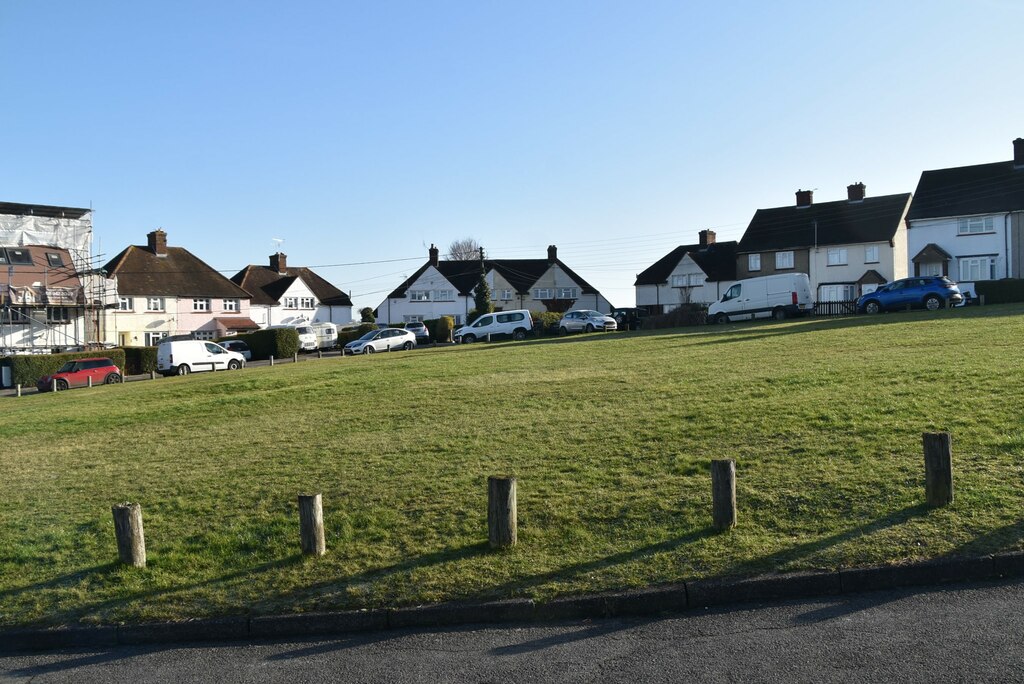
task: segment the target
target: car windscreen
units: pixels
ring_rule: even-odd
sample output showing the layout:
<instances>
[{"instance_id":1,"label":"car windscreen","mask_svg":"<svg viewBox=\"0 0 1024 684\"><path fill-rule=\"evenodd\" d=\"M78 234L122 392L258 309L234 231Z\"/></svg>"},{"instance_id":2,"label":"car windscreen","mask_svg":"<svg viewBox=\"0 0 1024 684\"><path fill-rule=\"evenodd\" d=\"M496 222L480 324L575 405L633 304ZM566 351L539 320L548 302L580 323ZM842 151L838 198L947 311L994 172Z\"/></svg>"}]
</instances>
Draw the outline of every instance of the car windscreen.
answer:
<instances>
[{"instance_id":1,"label":"car windscreen","mask_svg":"<svg viewBox=\"0 0 1024 684\"><path fill-rule=\"evenodd\" d=\"M71 372L76 370L76 361L68 361L59 368L57 372L59 373L64 372Z\"/></svg>"},{"instance_id":2,"label":"car windscreen","mask_svg":"<svg viewBox=\"0 0 1024 684\"><path fill-rule=\"evenodd\" d=\"M375 338L380 331L374 330L376 331L371 331L365 334L359 338L359 341L368 341Z\"/></svg>"},{"instance_id":3,"label":"car windscreen","mask_svg":"<svg viewBox=\"0 0 1024 684\"><path fill-rule=\"evenodd\" d=\"M314 334L314 333L311 327L298 327L296 329L298 333L303 335L310 334Z\"/></svg>"}]
</instances>

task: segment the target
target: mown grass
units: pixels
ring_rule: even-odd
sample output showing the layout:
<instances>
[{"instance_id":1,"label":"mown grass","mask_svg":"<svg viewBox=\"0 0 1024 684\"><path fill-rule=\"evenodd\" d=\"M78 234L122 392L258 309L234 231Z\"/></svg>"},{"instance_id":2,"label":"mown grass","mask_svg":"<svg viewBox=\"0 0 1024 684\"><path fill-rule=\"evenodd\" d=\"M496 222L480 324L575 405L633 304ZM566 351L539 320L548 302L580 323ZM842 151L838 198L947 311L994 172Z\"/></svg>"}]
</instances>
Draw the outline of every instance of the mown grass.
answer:
<instances>
[{"instance_id":1,"label":"mown grass","mask_svg":"<svg viewBox=\"0 0 1024 684\"><path fill-rule=\"evenodd\" d=\"M336 359L0 400L3 496L0 500L0 625L104 622L405 605L444 600L527 596L540 598L715 576L886 563L1023 548L1024 528L1023 306L1007 306L838 320L751 324L635 334L613 334ZM486 547L486 477L512 473L519 478L519 546L495 553ZM953 432L956 502L946 509L923 508L922 431ZM149 565L142 571L117 566L110 505L128 500L143 504ZM727 534L710 530L710 460L737 459L739 526ZM315 561L298 555L297 493L323 492L329 554Z\"/></svg>"}]
</instances>

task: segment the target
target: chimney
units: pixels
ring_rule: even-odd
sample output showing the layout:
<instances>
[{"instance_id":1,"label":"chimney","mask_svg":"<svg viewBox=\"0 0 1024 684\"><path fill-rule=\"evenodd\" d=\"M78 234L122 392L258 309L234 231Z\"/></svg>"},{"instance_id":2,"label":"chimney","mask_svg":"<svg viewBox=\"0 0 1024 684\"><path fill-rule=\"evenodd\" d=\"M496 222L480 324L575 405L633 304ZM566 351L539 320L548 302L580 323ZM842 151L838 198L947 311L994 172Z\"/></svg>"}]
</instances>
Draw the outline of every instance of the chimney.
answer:
<instances>
[{"instance_id":1,"label":"chimney","mask_svg":"<svg viewBox=\"0 0 1024 684\"><path fill-rule=\"evenodd\" d=\"M428 251L429 257L429 262L431 266L437 267L439 263L439 249L432 243Z\"/></svg>"},{"instance_id":2,"label":"chimney","mask_svg":"<svg viewBox=\"0 0 1024 684\"><path fill-rule=\"evenodd\" d=\"M796 193L796 207L807 207L811 205L813 200L813 190L798 190Z\"/></svg>"},{"instance_id":3,"label":"chimney","mask_svg":"<svg viewBox=\"0 0 1024 684\"><path fill-rule=\"evenodd\" d=\"M548 259L549 263L554 263L557 259L557 247L554 245L549 245L547 249Z\"/></svg>"},{"instance_id":4,"label":"chimney","mask_svg":"<svg viewBox=\"0 0 1024 684\"><path fill-rule=\"evenodd\" d=\"M715 231L709 230L700 230L699 233L699 243L701 247L706 247L716 242L716 235Z\"/></svg>"},{"instance_id":5,"label":"chimney","mask_svg":"<svg viewBox=\"0 0 1024 684\"><path fill-rule=\"evenodd\" d=\"M1014 168L1024 168L1024 138L1018 138L1013 141L1014 147Z\"/></svg>"},{"instance_id":6,"label":"chimney","mask_svg":"<svg viewBox=\"0 0 1024 684\"><path fill-rule=\"evenodd\" d=\"M866 187L862 182L858 182L847 186L848 196L848 200L851 202L858 202L864 200Z\"/></svg>"},{"instance_id":7,"label":"chimney","mask_svg":"<svg viewBox=\"0 0 1024 684\"><path fill-rule=\"evenodd\" d=\"M167 257L167 247L166 234L162 229L158 229L147 234L149 250L159 257Z\"/></svg>"},{"instance_id":8,"label":"chimney","mask_svg":"<svg viewBox=\"0 0 1024 684\"><path fill-rule=\"evenodd\" d=\"M286 255L280 252L277 252L269 257L270 269L281 275L285 275L287 271L287 259Z\"/></svg>"}]
</instances>

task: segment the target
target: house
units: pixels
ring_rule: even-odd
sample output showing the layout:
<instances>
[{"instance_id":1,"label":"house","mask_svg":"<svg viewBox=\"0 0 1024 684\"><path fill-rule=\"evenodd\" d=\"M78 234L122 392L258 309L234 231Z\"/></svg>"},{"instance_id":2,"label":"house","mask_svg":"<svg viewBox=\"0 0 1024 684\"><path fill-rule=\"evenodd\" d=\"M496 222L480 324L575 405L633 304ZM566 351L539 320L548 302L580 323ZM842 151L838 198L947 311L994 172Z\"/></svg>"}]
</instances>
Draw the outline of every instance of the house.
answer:
<instances>
[{"instance_id":1,"label":"house","mask_svg":"<svg viewBox=\"0 0 1024 684\"><path fill-rule=\"evenodd\" d=\"M874 290L881 284L907 276L907 246L904 222L912 196L908 193L866 198L864 183L856 183L847 187L848 199L814 204L812 190L797 190L795 206L791 206L757 210L737 247L736 279L790 272L807 272L816 301L847 301Z\"/></svg>"},{"instance_id":2,"label":"house","mask_svg":"<svg viewBox=\"0 0 1024 684\"><path fill-rule=\"evenodd\" d=\"M908 230L909 267L914 275L945 275L958 282L962 291L975 293L977 281L1024 276L1024 138L1013 140L1014 158L1009 161L927 171L922 172L907 218Z\"/></svg>"},{"instance_id":3,"label":"house","mask_svg":"<svg viewBox=\"0 0 1024 684\"><path fill-rule=\"evenodd\" d=\"M247 292L184 248L167 246L166 232L158 229L147 234L148 242L145 246L129 246L108 262L104 268L117 282L117 307L109 313L108 331L120 346L152 346L165 336L190 334L197 339L216 339L260 328L249 316L250 296Z\"/></svg>"},{"instance_id":4,"label":"house","mask_svg":"<svg viewBox=\"0 0 1024 684\"><path fill-rule=\"evenodd\" d=\"M251 295L250 316L262 327L300 322L317 322L349 323L352 319L352 302L348 295L325 280L307 267L288 267L286 255L279 252L269 257L269 266L248 265L230 279Z\"/></svg>"},{"instance_id":5,"label":"house","mask_svg":"<svg viewBox=\"0 0 1024 684\"><path fill-rule=\"evenodd\" d=\"M645 308L652 313L667 313L683 304L692 303L707 304L717 301L736 279L736 241L716 242L716 232L709 230L700 230L698 244L679 246L637 275L634 286L636 291L636 306Z\"/></svg>"},{"instance_id":6,"label":"house","mask_svg":"<svg viewBox=\"0 0 1024 684\"><path fill-rule=\"evenodd\" d=\"M606 313L611 311L611 305L600 293L559 259L556 245L549 246L546 259L439 260L439 249L432 244L428 251L428 261L396 288L376 309L377 320L384 322L408 322L434 319L450 315L458 326L467 323L467 317L475 307L473 292L483 270L490 289L495 310L526 309L537 312L577 309L595 309Z\"/></svg>"},{"instance_id":7,"label":"house","mask_svg":"<svg viewBox=\"0 0 1024 684\"><path fill-rule=\"evenodd\" d=\"M97 313L104 305L104 287L113 292L113 285L91 268L92 211L82 208L0 202L0 355L84 349L101 338Z\"/></svg>"}]
</instances>

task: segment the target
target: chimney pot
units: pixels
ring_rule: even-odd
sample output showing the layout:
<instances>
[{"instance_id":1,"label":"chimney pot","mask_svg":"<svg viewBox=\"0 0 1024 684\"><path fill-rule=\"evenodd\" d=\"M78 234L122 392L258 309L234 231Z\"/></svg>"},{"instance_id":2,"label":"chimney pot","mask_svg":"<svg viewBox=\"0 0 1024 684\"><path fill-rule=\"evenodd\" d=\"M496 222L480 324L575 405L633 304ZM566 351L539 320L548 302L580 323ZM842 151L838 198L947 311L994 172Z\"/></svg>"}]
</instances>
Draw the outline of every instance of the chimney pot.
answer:
<instances>
[{"instance_id":1,"label":"chimney pot","mask_svg":"<svg viewBox=\"0 0 1024 684\"><path fill-rule=\"evenodd\" d=\"M430 265L437 267L439 263L439 249L432 243L428 251L429 261Z\"/></svg>"},{"instance_id":2,"label":"chimney pot","mask_svg":"<svg viewBox=\"0 0 1024 684\"><path fill-rule=\"evenodd\" d=\"M699 233L699 242L700 246L705 247L712 244L716 243L716 235L715 231L709 230L700 230Z\"/></svg>"},{"instance_id":3,"label":"chimney pot","mask_svg":"<svg viewBox=\"0 0 1024 684\"><path fill-rule=\"evenodd\" d=\"M1014 168L1024 168L1024 138L1018 138L1013 141L1014 149Z\"/></svg>"},{"instance_id":4,"label":"chimney pot","mask_svg":"<svg viewBox=\"0 0 1024 684\"><path fill-rule=\"evenodd\" d=\"M554 245L549 245L547 249L548 259L549 263L554 263L557 259L557 247Z\"/></svg>"},{"instance_id":5,"label":"chimney pot","mask_svg":"<svg viewBox=\"0 0 1024 684\"><path fill-rule=\"evenodd\" d=\"M280 252L271 255L269 261L271 270L281 275L285 275L287 271L287 259L286 255Z\"/></svg>"},{"instance_id":6,"label":"chimney pot","mask_svg":"<svg viewBox=\"0 0 1024 684\"><path fill-rule=\"evenodd\" d=\"M798 190L796 193L796 206L801 207L806 207L811 205L813 201L813 190Z\"/></svg>"},{"instance_id":7,"label":"chimney pot","mask_svg":"<svg viewBox=\"0 0 1024 684\"><path fill-rule=\"evenodd\" d=\"M866 187L862 182L858 182L847 186L848 194L848 200L851 202L860 201L864 200Z\"/></svg>"},{"instance_id":8,"label":"chimney pot","mask_svg":"<svg viewBox=\"0 0 1024 684\"><path fill-rule=\"evenodd\" d=\"M149 250L157 256L164 257L167 255L167 247L166 234L162 229L158 229L147 234Z\"/></svg>"}]
</instances>

